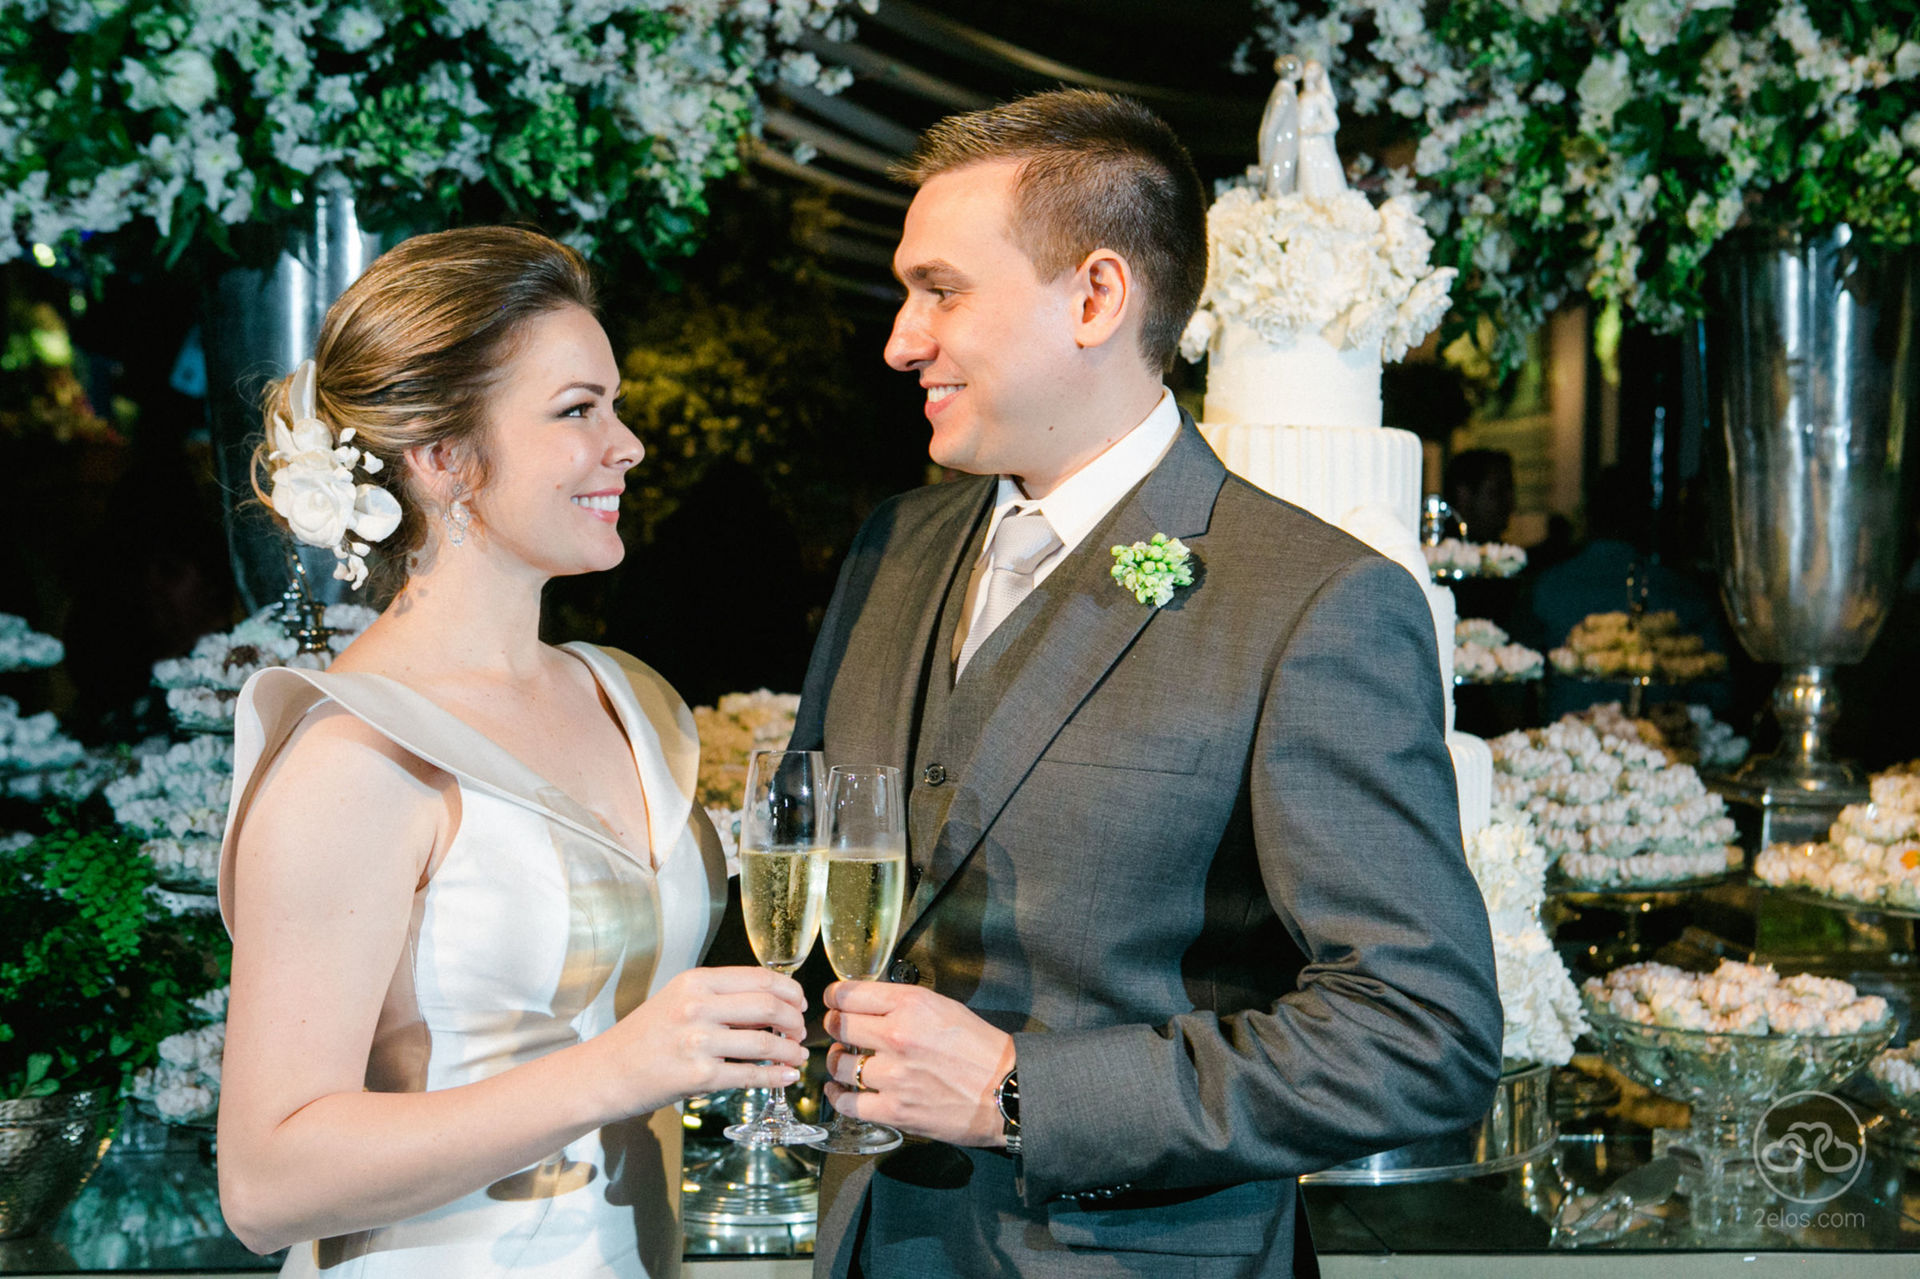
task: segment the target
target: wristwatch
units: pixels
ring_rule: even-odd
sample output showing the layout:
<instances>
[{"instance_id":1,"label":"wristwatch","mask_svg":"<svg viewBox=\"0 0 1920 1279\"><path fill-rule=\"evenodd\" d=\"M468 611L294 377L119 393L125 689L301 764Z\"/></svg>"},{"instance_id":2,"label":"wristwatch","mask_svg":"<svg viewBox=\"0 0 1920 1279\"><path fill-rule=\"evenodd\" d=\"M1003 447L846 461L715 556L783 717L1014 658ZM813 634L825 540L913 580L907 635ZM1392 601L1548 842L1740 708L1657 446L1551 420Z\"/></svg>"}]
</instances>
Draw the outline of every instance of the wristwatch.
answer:
<instances>
[{"instance_id":1,"label":"wristwatch","mask_svg":"<svg viewBox=\"0 0 1920 1279\"><path fill-rule=\"evenodd\" d=\"M1008 1072L995 1090L994 1101L1001 1117L1006 1154L1017 1157L1021 1152L1020 1103L1017 1068Z\"/></svg>"}]
</instances>

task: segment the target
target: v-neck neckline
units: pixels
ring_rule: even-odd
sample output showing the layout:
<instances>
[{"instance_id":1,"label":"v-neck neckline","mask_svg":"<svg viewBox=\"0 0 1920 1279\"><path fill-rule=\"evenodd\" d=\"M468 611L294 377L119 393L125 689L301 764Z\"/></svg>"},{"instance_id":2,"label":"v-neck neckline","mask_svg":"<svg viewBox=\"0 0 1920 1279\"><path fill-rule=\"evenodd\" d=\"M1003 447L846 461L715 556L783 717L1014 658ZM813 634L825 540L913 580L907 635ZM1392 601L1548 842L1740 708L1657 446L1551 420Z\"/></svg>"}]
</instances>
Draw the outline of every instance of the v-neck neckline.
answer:
<instances>
[{"instance_id":1,"label":"v-neck neckline","mask_svg":"<svg viewBox=\"0 0 1920 1279\"><path fill-rule=\"evenodd\" d=\"M636 786L641 794L647 849L643 856L616 837L603 818L498 741L434 699L393 677L370 671L337 673L345 676L368 675L389 684L420 701L485 744L532 782L528 796L554 815L619 850L634 863L657 875L662 866L653 829L652 806L626 711L593 662L569 645L555 647L587 669L598 693L603 696L614 712L614 723L626 745ZM429 761L443 767L452 761ZM567 807L560 809L553 796ZM452 771L472 773L456 767Z\"/></svg>"}]
</instances>

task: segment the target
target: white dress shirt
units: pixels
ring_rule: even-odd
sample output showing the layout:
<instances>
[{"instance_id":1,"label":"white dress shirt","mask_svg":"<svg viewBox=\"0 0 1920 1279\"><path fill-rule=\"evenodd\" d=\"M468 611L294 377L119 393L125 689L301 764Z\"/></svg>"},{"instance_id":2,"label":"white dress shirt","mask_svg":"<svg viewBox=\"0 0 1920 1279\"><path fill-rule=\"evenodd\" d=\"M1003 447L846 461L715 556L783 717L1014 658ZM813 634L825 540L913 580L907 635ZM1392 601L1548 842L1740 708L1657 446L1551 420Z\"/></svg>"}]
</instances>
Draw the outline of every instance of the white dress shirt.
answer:
<instances>
[{"instance_id":1,"label":"white dress shirt","mask_svg":"<svg viewBox=\"0 0 1920 1279\"><path fill-rule=\"evenodd\" d=\"M1150 473L1169 449L1180 427L1180 412L1171 393L1163 387L1162 396L1149 414L1130 431L1039 499L1026 498L1012 477L1001 475L983 549L974 564L967 592L963 622L955 635L949 659L957 661L967 636L984 607L986 592L981 588L988 569L992 539L1001 521L1012 513L1039 510L1047 519L1063 545L1033 570L1036 588L1085 539L1114 506Z\"/></svg>"}]
</instances>

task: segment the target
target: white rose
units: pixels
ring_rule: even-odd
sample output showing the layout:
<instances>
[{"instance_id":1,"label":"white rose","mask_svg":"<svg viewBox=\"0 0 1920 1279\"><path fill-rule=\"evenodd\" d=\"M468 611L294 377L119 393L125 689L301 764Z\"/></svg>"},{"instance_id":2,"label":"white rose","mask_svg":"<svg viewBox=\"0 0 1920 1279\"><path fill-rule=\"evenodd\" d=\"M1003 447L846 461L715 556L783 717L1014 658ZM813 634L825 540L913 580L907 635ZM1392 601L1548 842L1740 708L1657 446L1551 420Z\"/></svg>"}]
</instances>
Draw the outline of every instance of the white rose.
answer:
<instances>
[{"instance_id":1,"label":"white rose","mask_svg":"<svg viewBox=\"0 0 1920 1279\"><path fill-rule=\"evenodd\" d=\"M213 97L219 86L215 69L206 55L195 49L179 49L163 58L160 65L161 90L167 100L179 110L186 113L196 112Z\"/></svg>"},{"instance_id":2,"label":"white rose","mask_svg":"<svg viewBox=\"0 0 1920 1279\"><path fill-rule=\"evenodd\" d=\"M339 11L330 25L333 37L346 53L359 53L373 45L384 33L384 26L378 17L364 9L348 8Z\"/></svg>"},{"instance_id":3,"label":"white rose","mask_svg":"<svg viewBox=\"0 0 1920 1279\"><path fill-rule=\"evenodd\" d=\"M370 542L381 542L398 527L402 514L399 503L389 491L377 485L362 484L358 487L353 509L352 528L356 535Z\"/></svg>"},{"instance_id":4,"label":"white rose","mask_svg":"<svg viewBox=\"0 0 1920 1279\"><path fill-rule=\"evenodd\" d=\"M1610 128L1614 115L1628 100L1630 92L1629 59L1625 50L1619 50L1610 56L1595 57L1575 85L1581 106L1581 128L1598 133Z\"/></svg>"},{"instance_id":5,"label":"white rose","mask_svg":"<svg viewBox=\"0 0 1920 1279\"><path fill-rule=\"evenodd\" d=\"M356 493L350 476L326 454L301 453L274 474L270 502L300 541L316 547L336 547L346 532L355 507ZM312 458L324 459L316 465Z\"/></svg>"}]
</instances>

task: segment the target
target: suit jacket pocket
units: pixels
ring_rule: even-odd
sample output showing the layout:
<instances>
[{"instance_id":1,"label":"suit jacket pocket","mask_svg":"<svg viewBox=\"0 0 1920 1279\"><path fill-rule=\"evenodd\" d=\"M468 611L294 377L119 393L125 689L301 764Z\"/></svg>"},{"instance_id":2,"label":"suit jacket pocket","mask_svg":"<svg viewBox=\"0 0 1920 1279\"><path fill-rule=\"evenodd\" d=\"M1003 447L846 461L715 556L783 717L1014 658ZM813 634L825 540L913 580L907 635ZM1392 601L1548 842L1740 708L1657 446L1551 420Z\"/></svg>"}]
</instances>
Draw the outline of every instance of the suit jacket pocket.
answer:
<instances>
[{"instance_id":1,"label":"suit jacket pocket","mask_svg":"<svg viewBox=\"0 0 1920 1279\"><path fill-rule=\"evenodd\" d=\"M1190 775L1198 768L1204 744L1201 738L1171 734L1141 733L1133 730L1070 722L1055 736L1042 758L1046 762Z\"/></svg>"},{"instance_id":2,"label":"suit jacket pocket","mask_svg":"<svg viewBox=\"0 0 1920 1279\"><path fill-rule=\"evenodd\" d=\"M1296 1193L1291 1181L1246 1182L1219 1190L1175 1192L1111 1201L1054 1200L1046 1204L1048 1230L1055 1240L1070 1247L1192 1256L1240 1256L1257 1254L1268 1246L1275 1219Z\"/></svg>"}]
</instances>

